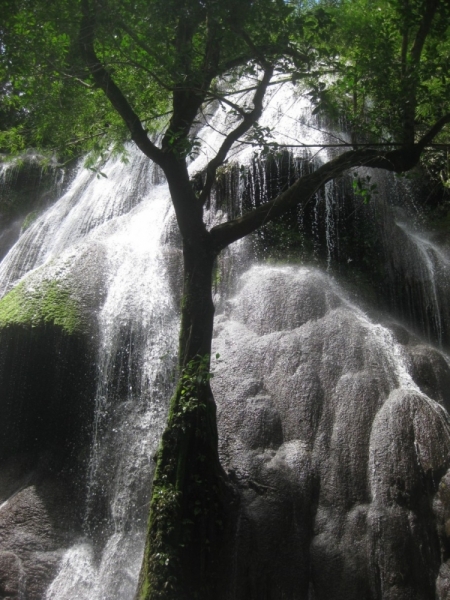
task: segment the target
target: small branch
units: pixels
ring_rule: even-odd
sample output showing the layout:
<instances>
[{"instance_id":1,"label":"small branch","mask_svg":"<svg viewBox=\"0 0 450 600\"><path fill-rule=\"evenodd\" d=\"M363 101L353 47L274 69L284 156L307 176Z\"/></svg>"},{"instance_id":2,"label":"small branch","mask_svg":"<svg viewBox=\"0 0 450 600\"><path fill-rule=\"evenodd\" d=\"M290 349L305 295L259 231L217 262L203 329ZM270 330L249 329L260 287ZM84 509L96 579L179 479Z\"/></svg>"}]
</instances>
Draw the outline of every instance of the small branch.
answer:
<instances>
[{"instance_id":1,"label":"small branch","mask_svg":"<svg viewBox=\"0 0 450 600\"><path fill-rule=\"evenodd\" d=\"M63 76L73 80L80 84L86 88L90 89L94 89L96 85L90 84L77 77L64 72L53 67L56 70Z\"/></svg>"},{"instance_id":2,"label":"small branch","mask_svg":"<svg viewBox=\"0 0 450 600\"><path fill-rule=\"evenodd\" d=\"M245 109L240 106L237 104L232 102L226 98L224 97L218 97L217 100L221 103L227 104L229 106L239 114L243 117L245 118L246 114Z\"/></svg>"},{"instance_id":3,"label":"small branch","mask_svg":"<svg viewBox=\"0 0 450 600\"><path fill-rule=\"evenodd\" d=\"M284 50L283 54L290 57L290 58L299 60L308 64L310 59L307 54L303 54L305 53L299 51L295 48L291 46Z\"/></svg>"},{"instance_id":4,"label":"small branch","mask_svg":"<svg viewBox=\"0 0 450 600\"><path fill-rule=\"evenodd\" d=\"M152 78L164 89L170 92L172 91L172 88L161 80L153 71L147 68L147 67L125 55L127 60L121 61L116 60L109 64L113 67L114 65L121 66L126 66L131 65L135 67L144 71ZM124 53L120 51L122 55Z\"/></svg>"},{"instance_id":5,"label":"small branch","mask_svg":"<svg viewBox=\"0 0 450 600\"><path fill-rule=\"evenodd\" d=\"M71 79L75 81L85 87L89 89L94 89L96 85L90 84L89 84L80 78L72 74L66 72L59 68L54 62L50 61L48 63L52 69L64 77Z\"/></svg>"},{"instance_id":6,"label":"small branch","mask_svg":"<svg viewBox=\"0 0 450 600\"><path fill-rule=\"evenodd\" d=\"M217 168L223 164L232 145L256 123L262 114L264 97L271 78L273 73L273 67L271 66L264 70L264 75L254 95L253 100L254 109L250 112L246 113L240 124L230 133L226 137L216 155L209 163L206 169L206 182L199 199L202 205L206 202L215 180Z\"/></svg>"},{"instance_id":7,"label":"small branch","mask_svg":"<svg viewBox=\"0 0 450 600\"><path fill-rule=\"evenodd\" d=\"M426 0L426 4L424 13L411 50L411 57L414 64L418 65L420 61L423 48L427 37L430 31L433 20L438 7L438 0Z\"/></svg>"},{"instance_id":8,"label":"small branch","mask_svg":"<svg viewBox=\"0 0 450 600\"><path fill-rule=\"evenodd\" d=\"M164 161L164 156L161 150L151 142L138 117L131 107L127 100L120 89L116 84L97 56L94 47L94 17L91 11L88 0L82 0L81 6L82 12L79 39L80 49L84 60L97 86L101 88L112 105L121 117L130 131L132 139L145 155L161 166Z\"/></svg>"},{"instance_id":9,"label":"small branch","mask_svg":"<svg viewBox=\"0 0 450 600\"><path fill-rule=\"evenodd\" d=\"M427 37L431 29L432 23L437 10L439 0L425 0L425 9L410 52L410 65L407 61L402 83L403 87L403 100L404 104L403 129L404 142L408 144L413 144L415 139L415 122L417 102L418 71L422 53Z\"/></svg>"},{"instance_id":10,"label":"small branch","mask_svg":"<svg viewBox=\"0 0 450 600\"><path fill-rule=\"evenodd\" d=\"M311 76L318 75L331 75L335 73L334 71L317 71L319 72L305 73L295 73L295 77L291 76L287 78L271 81L268 85L268 87L274 86L280 84L291 83L295 80L296 81L301 78L305 78ZM215 93L210 89L207 94L206 101L209 102L217 99L218 100L231 96L235 95L242 94L258 89L258 85L245 88L224 93L219 95Z\"/></svg>"},{"instance_id":11,"label":"small branch","mask_svg":"<svg viewBox=\"0 0 450 600\"><path fill-rule=\"evenodd\" d=\"M409 4L409 0L403 0L403 6L405 13L403 16L403 29L402 34L401 57L401 75L403 79L406 75L407 63L407 57L409 41L409 26L407 16Z\"/></svg>"},{"instance_id":12,"label":"small branch","mask_svg":"<svg viewBox=\"0 0 450 600\"><path fill-rule=\"evenodd\" d=\"M204 79L202 92L209 86L209 83L217 73L220 56L220 50L221 46L220 42L222 34L213 20L212 21L208 15L207 22L207 38L206 45L203 57L203 67Z\"/></svg>"},{"instance_id":13,"label":"small branch","mask_svg":"<svg viewBox=\"0 0 450 600\"><path fill-rule=\"evenodd\" d=\"M248 34L244 30L238 29L238 33L242 38L248 46L252 52L255 59L259 62L263 69L267 70L270 66L266 58L264 53L260 52L260 50L256 47Z\"/></svg>"},{"instance_id":14,"label":"small branch","mask_svg":"<svg viewBox=\"0 0 450 600\"><path fill-rule=\"evenodd\" d=\"M150 56L154 57L156 56L152 49L135 34L137 33L124 22L120 21L119 25L130 37L136 44Z\"/></svg>"},{"instance_id":15,"label":"small branch","mask_svg":"<svg viewBox=\"0 0 450 600\"><path fill-rule=\"evenodd\" d=\"M221 66L220 73L222 75L233 69L247 64L253 60L258 60L258 57L276 55L280 58L282 55L308 63L308 57L306 54L302 53L293 47L284 48L280 50L279 46L273 45L269 45L257 46L248 38L250 41L250 45L246 42L251 51L249 54L244 54L226 62Z\"/></svg>"},{"instance_id":16,"label":"small branch","mask_svg":"<svg viewBox=\"0 0 450 600\"><path fill-rule=\"evenodd\" d=\"M155 55L152 50L148 45L141 41L132 28L128 27L128 25L122 21L118 24L130 37L134 42L150 56L154 57ZM128 62L136 67L144 70L162 87L168 91L172 91L172 88L167 84L154 72L143 65L125 55ZM122 51L119 46L118 50L121 54L125 54Z\"/></svg>"},{"instance_id":17,"label":"small branch","mask_svg":"<svg viewBox=\"0 0 450 600\"><path fill-rule=\"evenodd\" d=\"M206 101L219 100L223 99L226 97L234 95L243 94L253 91L257 90L260 84L258 83L257 85L246 88L241 89L228 92L224 94L215 94L212 90L208 91ZM292 77L275 81L271 81L267 86L268 87L276 85L285 83L292 82Z\"/></svg>"},{"instance_id":18,"label":"small branch","mask_svg":"<svg viewBox=\"0 0 450 600\"><path fill-rule=\"evenodd\" d=\"M66 146L71 146L79 144L81 142L96 138L105 135L106 131L106 129L102 129L101 131L85 136L76 139L72 141L66 143Z\"/></svg>"}]
</instances>

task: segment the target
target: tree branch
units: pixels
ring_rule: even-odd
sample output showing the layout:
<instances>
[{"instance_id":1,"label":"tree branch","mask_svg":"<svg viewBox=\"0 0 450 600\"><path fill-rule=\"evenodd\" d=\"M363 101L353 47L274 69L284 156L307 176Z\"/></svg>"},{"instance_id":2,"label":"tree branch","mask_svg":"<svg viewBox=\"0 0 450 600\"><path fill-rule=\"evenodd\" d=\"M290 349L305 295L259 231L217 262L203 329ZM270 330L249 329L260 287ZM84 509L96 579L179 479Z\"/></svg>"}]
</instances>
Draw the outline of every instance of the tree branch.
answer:
<instances>
[{"instance_id":1,"label":"tree branch","mask_svg":"<svg viewBox=\"0 0 450 600\"><path fill-rule=\"evenodd\" d=\"M278 45L273 44L258 46L251 42L250 45L245 41L251 52L243 54L227 61L220 65L218 71L218 75L223 75L227 72L237 67L243 66L254 60L259 60L259 57L270 56L274 55L278 57L285 56L289 57L295 60L309 64L309 56L301 52L292 45L282 48Z\"/></svg>"},{"instance_id":2,"label":"tree branch","mask_svg":"<svg viewBox=\"0 0 450 600\"><path fill-rule=\"evenodd\" d=\"M220 46L221 34L220 30L211 18L208 15L207 22L207 37L204 55L203 58L203 71L205 75L203 86L209 87L209 83L212 79L217 74L220 57Z\"/></svg>"},{"instance_id":3,"label":"tree branch","mask_svg":"<svg viewBox=\"0 0 450 600\"><path fill-rule=\"evenodd\" d=\"M418 65L420 61L423 48L428 35L436 12L438 7L438 0L426 0L426 6L411 50L411 58L414 65Z\"/></svg>"},{"instance_id":4,"label":"tree branch","mask_svg":"<svg viewBox=\"0 0 450 600\"><path fill-rule=\"evenodd\" d=\"M208 90L206 98L206 103L214 100L220 100L233 95L244 94L248 92L257 90L259 86L260 82L259 81L258 85L231 91L220 94L215 93L214 90ZM273 86L279 84L292 82L292 76L284 79L279 79L275 81L270 82L267 87Z\"/></svg>"},{"instance_id":5,"label":"tree branch","mask_svg":"<svg viewBox=\"0 0 450 600\"><path fill-rule=\"evenodd\" d=\"M401 77L404 78L406 74L407 64L407 58L409 42L409 20L408 18L409 0L403 0L403 5L402 7L404 11L403 20L402 40L401 51Z\"/></svg>"},{"instance_id":6,"label":"tree branch","mask_svg":"<svg viewBox=\"0 0 450 600\"><path fill-rule=\"evenodd\" d=\"M417 145L422 151L423 149L431 144L433 140L450 121L450 113L448 113L441 117L428 131L419 141Z\"/></svg>"},{"instance_id":7,"label":"tree branch","mask_svg":"<svg viewBox=\"0 0 450 600\"><path fill-rule=\"evenodd\" d=\"M239 28L237 32L242 38L250 49L253 54L255 60L259 61L259 62L263 69L267 70L270 66L268 62L265 54L260 52L253 42L248 34L243 30Z\"/></svg>"},{"instance_id":8,"label":"tree branch","mask_svg":"<svg viewBox=\"0 0 450 600\"><path fill-rule=\"evenodd\" d=\"M164 161L164 156L161 150L151 142L138 117L131 107L127 100L120 89L116 84L97 56L94 47L94 18L88 0L82 0L81 6L82 12L82 16L80 25L79 42L82 55L85 62L97 86L101 88L112 105L121 117L130 131L132 139L144 154L161 166Z\"/></svg>"},{"instance_id":9,"label":"tree branch","mask_svg":"<svg viewBox=\"0 0 450 600\"><path fill-rule=\"evenodd\" d=\"M281 215L291 208L300 204L305 204L320 187L329 181L339 176L346 170L359 166L366 166L382 168L392 171L401 171L405 169L397 166L398 161L394 155L397 151L389 153L382 153L378 151L369 149L361 149L346 152L325 164L312 173L304 176L299 179L291 186L273 200L262 205L241 217L227 222L213 228L210 233L213 239L214 246L220 251L231 243L247 235Z\"/></svg>"},{"instance_id":10,"label":"tree branch","mask_svg":"<svg viewBox=\"0 0 450 600\"><path fill-rule=\"evenodd\" d=\"M382 151L371 148L362 148L345 152L336 158L323 165L313 172L300 178L291 186L273 200L260 206L241 217L214 227L210 232L214 246L218 252L233 242L238 240L253 232L258 228L278 217L293 207L301 204L305 205L316 191L327 182L341 175L347 170L361 166L373 168L378 168L397 173L408 171L418 164L422 152L426 146L430 145L435 136L450 122L450 114L446 114L433 125L417 144L390 151Z\"/></svg>"},{"instance_id":11,"label":"tree branch","mask_svg":"<svg viewBox=\"0 0 450 600\"><path fill-rule=\"evenodd\" d=\"M264 72L264 75L254 94L253 101L254 108L251 112L246 113L240 124L230 133L226 137L215 157L209 163L206 169L206 182L199 199L202 205L206 202L215 180L217 168L223 164L232 145L256 123L262 114L264 97L271 78L273 74L273 67L269 66Z\"/></svg>"},{"instance_id":12,"label":"tree branch","mask_svg":"<svg viewBox=\"0 0 450 600\"><path fill-rule=\"evenodd\" d=\"M425 9L410 52L410 63L405 65L403 80L403 100L404 104L403 125L403 141L408 144L413 144L415 137L415 121L417 101L416 97L418 81L418 70L424 45L431 28L434 17L438 7L439 0L426 0Z\"/></svg>"},{"instance_id":13,"label":"tree branch","mask_svg":"<svg viewBox=\"0 0 450 600\"><path fill-rule=\"evenodd\" d=\"M78 83L84 87L88 89L94 89L96 85L86 83L85 81L78 77L72 74L66 72L57 67L58 66L51 62L49 63L54 70L61 75Z\"/></svg>"},{"instance_id":14,"label":"tree branch","mask_svg":"<svg viewBox=\"0 0 450 600\"><path fill-rule=\"evenodd\" d=\"M245 118L246 114L245 109L237 104L227 99L226 97L222 96L215 96L214 99L219 101L219 103L223 103L228 105L229 106L244 118Z\"/></svg>"}]
</instances>

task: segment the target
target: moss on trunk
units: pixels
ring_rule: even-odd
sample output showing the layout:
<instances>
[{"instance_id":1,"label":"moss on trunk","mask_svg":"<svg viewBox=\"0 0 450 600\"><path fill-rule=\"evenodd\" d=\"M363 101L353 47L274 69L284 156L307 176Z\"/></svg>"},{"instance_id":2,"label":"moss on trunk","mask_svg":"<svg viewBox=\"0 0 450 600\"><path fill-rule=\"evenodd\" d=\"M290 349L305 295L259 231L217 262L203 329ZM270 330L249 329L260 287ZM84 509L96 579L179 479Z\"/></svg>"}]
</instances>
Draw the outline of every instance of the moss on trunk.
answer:
<instances>
[{"instance_id":1,"label":"moss on trunk","mask_svg":"<svg viewBox=\"0 0 450 600\"><path fill-rule=\"evenodd\" d=\"M215 404L210 385L210 356L214 311L212 299L212 275L215 253L200 240L184 241L184 293L181 308L182 312L179 355L180 376L177 388L171 400L168 423L159 448L151 500L147 542L137 596L137 600L210 600L214 599L215 569L225 530L224 523L230 498L227 478L221 467L218 454L218 439Z\"/></svg>"},{"instance_id":2,"label":"moss on trunk","mask_svg":"<svg viewBox=\"0 0 450 600\"><path fill-rule=\"evenodd\" d=\"M158 453L156 473L154 477L146 554L140 582L139 600L207 599L213 597L215 558L214 550L223 535L227 493L226 479L219 462L217 448L216 410L210 387L209 356L203 356L190 361L182 372L177 389L172 399L167 427L163 436Z\"/></svg>"}]
</instances>

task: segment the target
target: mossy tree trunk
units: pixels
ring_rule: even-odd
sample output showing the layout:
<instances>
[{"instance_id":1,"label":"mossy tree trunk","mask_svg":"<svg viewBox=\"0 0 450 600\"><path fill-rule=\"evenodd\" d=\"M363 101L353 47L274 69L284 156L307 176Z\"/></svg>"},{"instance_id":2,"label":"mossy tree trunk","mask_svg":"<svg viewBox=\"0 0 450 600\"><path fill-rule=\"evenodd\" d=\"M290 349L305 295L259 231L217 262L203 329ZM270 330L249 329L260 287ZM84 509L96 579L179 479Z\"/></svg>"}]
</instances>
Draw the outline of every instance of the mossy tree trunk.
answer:
<instances>
[{"instance_id":1,"label":"mossy tree trunk","mask_svg":"<svg viewBox=\"0 0 450 600\"><path fill-rule=\"evenodd\" d=\"M226 476L219 463L216 408L210 385L210 358L214 311L212 296L212 273L216 255L207 232L203 230L204 234L183 239L184 273L184 285L181 312L181 326L179 342L179 382L171 401L168 422L159 448L153 485L146 547L137 598L141 600L188 600L213 598L215 563L214 554L224 530L227 490Z\"/></svg>"}]
</instances>

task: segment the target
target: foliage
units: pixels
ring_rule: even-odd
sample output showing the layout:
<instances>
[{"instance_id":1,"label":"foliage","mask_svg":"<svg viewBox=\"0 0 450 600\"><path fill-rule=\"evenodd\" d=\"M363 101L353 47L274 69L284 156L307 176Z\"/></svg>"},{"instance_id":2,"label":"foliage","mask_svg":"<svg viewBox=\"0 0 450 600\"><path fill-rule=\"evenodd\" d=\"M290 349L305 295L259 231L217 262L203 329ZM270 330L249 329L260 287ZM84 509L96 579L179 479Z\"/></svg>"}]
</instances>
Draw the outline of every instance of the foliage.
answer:
<instances>
[{"instance_id":1,"label":"foliage","mask_svg":"<svg viewBox=\"0 0 450 600\"><path fill-rule=\"evenodd\" d=\"M224 79L217 78L228 73L226 87L230 91L243 76L254 77L257 70L253 62L239 60L249 54L249 36L253 47L263 49L265 61L275 57L280 70L303 82L317 109L335 118L345 119L360 140L386 139L392 141L401 138L405 103L414 102L418 131L422 131L450 107L450 36L448 30L450 9L447 3L440 3L418 63L411 50L429 0L345 0L309 4L267 0L249 1L152 0L148 2L124 0L102 0L95 3L96 49L99 57L149 131L159 131L170 115L173 90L181 85L202 87L209 39L213 35L220 58L211 79L209 97L224 96ZM38 0L6 0L0 38L0 88L2 125L0 149L14 154L29 146L58 150L63 157L93 149L100 155L114 144L119 151L130 133L83 63L78 44L82 2L60 2L51 7ZM254 129L253 138L259 145L264 144L265 134ZM181 133L173 131L170 138L174 145ZM188 154L188 141L179 140ZM413 81L415 98L409 98ZM181 23L183 32L176 37Z\"/></svg>"},{"instance_id":2,"label":"foliage","mask_svg":"<svg viewBox=\"0 0 450 600\"><path fill-rule=\"evenodd\" d=\"M224 73L248 51L245 39L237 31L252 29L254 45L273 46L273 52L288 39L296 23L291 17L293 11L282 0L234 1L229 2L184 0L153 0L149 1L101 0L95 5L96 49L99 57L149 131L160 131L168 121L173 90L181 86L201 86L205 67L205 54L210 37L214 36L221 51L218 67L211 75L211 97L222 92L222 84L215 78ZM124 140L129 139L129 131L87 69L80 54L79 35L82 2L63 1L51 6L37 0L6 0L0 32L0 84L1 112L5 117L0 133L0 152L17 153L28 147L37 147L59 153L63 160L81 152L92 151L103 157L113 145L118 152L122 150ZM232 88L243 74L255 75L254 65L246 65L230 77L229 84ZM183 153L188 154L191 148L187 139L180 140L180 132L172 131L170 137L172 145L181 144ZM176 33L181 23L183 32L177 38Z\"/></svg>"},{"instance_id":3,"label":"foliage","mask_svg":"<svg viewBox=\"0 0 450 600\"><path fill-rule=\"evenodd\" d=\"M168 141L183 157L195 152L198 142L183 130L171 131L170 121L173 111L173 90L196 89L207 102L219 97L224 102L243 78L258 79L259 67L255 61L263 54L265 61L275 61L276 70L300 82L320 112L337 121L346 122L354 141L399 142L404 138L405 106L409 105L414 114L417 136L450 109L450 35L448 29L450 6L444 2L437 2L437 10L419 57L413 53L426 7L435 0L348 0L313 2L284 2L280 0L237 1L157 0L133 2L129 0L96 0L90 17L95 23L95 47L98 57L148 131L156 133L167 127ZM28 147L36 147L58 153L62 161L88 151L103 160L113 152L123 152L123 142L130 138L129 129L93 78L80 52L79 41L83 2L60 2L51 8L39 0L6 0L4 21L0 30L0 90L1 106L0 151L16 154ZM267 151L267 133L254 123L250 140ZM205 82L205 70L213 69Z\"/></svg>"},{"instance_id":4,"label":"foliage","mask_svg":"<svg viewBox=\"0 0 450 600\"><path fill-rule=\"evenodd\" d=\"M364 179L357 173L353 173L352 187L355 195L362 199L363 203L366 204L370 201L373 195L377 193L377 184L373 183L373 184L370 183L371 179L370 175L366 175Z\"/></svg>"},{"instance_id":5,"label":"foliage","mask_svg":"<svg viewBox=\"0 0 450 600\"><path fill-rule=\"evenodd\" d=\"M414 112L416 135L424 132L443 114L450 111L450 35L448 26L450 18L450 5L426 0L343 0L327 9L334 23L329 46L335 50L324 59L334 74L329 78L322 78L315 83L310 93L317 102L319 110L346 122L356 141L402 141L404 135L405 109L409 106ZM420 40L426 12L434 4L437 10L424 40ZM424 49L418 51L421 41Z\"/></svg>"}]
</instances>

